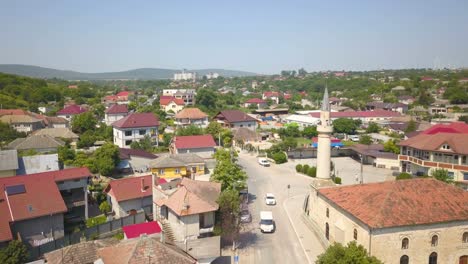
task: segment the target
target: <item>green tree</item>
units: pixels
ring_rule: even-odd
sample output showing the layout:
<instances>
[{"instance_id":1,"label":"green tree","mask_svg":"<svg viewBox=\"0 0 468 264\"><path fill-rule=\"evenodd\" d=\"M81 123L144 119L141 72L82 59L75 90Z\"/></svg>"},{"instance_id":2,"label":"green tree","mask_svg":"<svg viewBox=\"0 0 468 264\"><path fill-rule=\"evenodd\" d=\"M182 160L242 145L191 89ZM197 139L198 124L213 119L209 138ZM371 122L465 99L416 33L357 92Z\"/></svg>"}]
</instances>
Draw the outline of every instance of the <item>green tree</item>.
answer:
<instances>
[{"instance_id":1,"label":"green tree","mask_svg":"<svg viewBox=\"0 0 468 264\"><path fill-rule=\"evenodd\" d=\"M335 243L328 247L326 251L322 254L318 256L316 263L319 264L383 264L383 262L379 260L375 257L369 255L367 251L362 245L358 245L355 241L351 241L345 246L339 243Z\"/></svg>"},{"instance_id":2,"label":"green tree","mask_svg":"<svg viewBox=\"0 0 468 264\"><path fill-rule=\"evenodd\" d=\"M398 154L400 153L400 149L397 145L397 141L392 139L391 139L386 142L385 141L383 148L384 146L384 151L388 152L392 152L393 153Z\"/></svg>"},{"instance_id":3,"label":"green tree","mask_svg":"<svg viewBox=\"0 0 468 264\"><path fill-rule=\"evenodd\" d=\"M218 100L216 93L213 91L212 90L203 88L204 89L200 89L197 91L196 100L197 104L202 106L207 109L214 109L216 106L217 98Z\"/></svg>"},{"instance_id":4,"label":"green tree","mask_svg":"<svg viewBox=\"0 0 468 264\"><path fill-rule=\"evenodd\" d=\"M79 140L77 143L77 147L80 148L90 147L94 145L94 143L96 140L93 131L87 130L89 131L87 131L80 135Z\"/></svg>"},{"instance_id":5,"label":"green tree","mask_svg":"<svg viewBox=\"0 0 468 264\"><path fill-rule=\"evenodd\" d=\"M446 183L453 183L453 178L449 176L448 170L444 169L436 169L432 171L431 176L436 179L440 181L442 181Z\"/></svg>"},{"instance_id":6,"label":"green tree","mask_svg":"<svg viewBox=\"0 0 468 264\"><path fill-rule=\"evenodd\" d=\"M405 133L408 133L416 131L417 127L417 123L412 119L408 122L408 124L405 130Z\"/></svg>"},{"instance_id":7,"label":"green tree","mask_svg":"<svg viewBox=\"0 0 468 264\"><path fill-rule=\"evenodd\" d=\"M97 121L92 112L87 112L77 115L75 115L72 119L71 124L73 132L78 133L83 133L87 131L91 131L95 129L97 122Z\"/></svg>"},{"instance_id":8,"label":"green tree","mask_svg":"<svg viewBox=\"0 0 468 264\"><path fill-rule=\"evenodd\" d=\"M28 251L26 247L21 241L17 240L11 240L13 241L9 242L7 247L0 249L0 263L5 264L15 264L26 263L28 259L29 255Z\"/></svg>"},{"instance_id":9,"label":"green tree","mask_svg":"<svg viewBox=\"0 0 468 264\"><path fill-rule=\"evenodd\" d=\"M104 214L106 214L110 212L112 208L111 208L110 204L106 201L103 201L99 206L99 210Z\"/></svg>"},{"instance_id":10,"label":"green tree","mask_svg":"<svg viewBox=\"0 0 468 264\"><path fill-rule=\"evenodd\" d=\"M240 204L239 191L232 189L227 189L222 191L217 201L219 205L219 210L221 226L221 234L223 238L229 241L233 242L238 238L240 230L240 223L239 219L240 209Z\"/></svg>"},{"instance_id":11,"label":"green tree","mask_svg":"<svg viewBox=\"0 0 468 264\"><path fill-rule=\"evenodd\" d=\"M374 122L370 122L366 130L366 133L379 133L380 129L379 125L378 124Z\"/></svg>"},{"instance_id":12,"label":"green tree","mask_svg":"<svg viewBox=\"0 0 468 264\"><path fill-rule=\"evenodd\" d=\"M458 119L458 121L460 121L464 122L468 124L468 115L463 115L465 116L460 116Z\"/></svg>"},{"instance_id":13,"label":"green tree","mask_svg":"<svg viewBox=\"0 0 468 264\"><path fill-rule=\"evenodd\" d=\"M316 137L318 134L316 126L311 126L304 128L302 132L302 136L308 138Z\"/></svg>"},{"instance_id":14,"label":"green tree","mask_svg":"<svg viewBox=\"0 0 468 264\"><path fill-rule=\"evenodd\" d=\"M102 175L109 176L113 171L120 161L119 154L119 150L118 146L114 145L111 143L106 143L95 151L93 155L94 161L95 166L98 172Z\"/></svg>"},{"instance_id":15,"label":"green tree","mask_svg":"<svg viewBox=\"0 0 468 264\"><path fill-rule=\"evenodd\" d=\"M215 140L216 141L218 141L218 139L221 133L224 130L220 123L216 122L217 121L213 121L209 123L209 124L205 129L205 133L207 134L211 134Z\"/></svg>"},{"instance_id":16,"label":"green tree","mask_svg":"<svg viewBox=\"0 0 468 264\"><path fill-rule=\"evenodd\" d=\"M333 127L335 132L338 133L354 134L358 127L357 122L351 119L345 118L339 118L333 121Z\"/></svg>"},{"instance_id":17,"label":"green tree","mask_svg":"<svg viewBox=\"0 0 468 264\"><path fill-rule=\"evenodd\" d=\"M296 167L296 172L302 172L302 165L301 164L297 164Z\"/></svg>"},{"instance_id":18,"label":"green tree","mask_svg":"<svg viewBox=\"0 0 468 264\"><path fill-rule=\"evenodd\" d=\"M362 144L367 145L371 145L372 143L372 138L368 135L362 135L360 138L359 143Z\"/></svg>"},{"instance_id":19,"label":"green tree","mask_svg":"<svg viewBox=\"0 0 468 264\"><path fill-rule=\"evenodd\" d=\"M0 121L0 147L2 144L7 144L17 138L19 138L26 137L26 133L18 132L14 129L8 124L4 123Z\"/></svg>"},{"instance_id":20,"label":"green tree","mask_svg":"<svg viewBox=\"0 0 468 264\"><path fill-rule=\"evenodd\" d=\"M62 146L58 147L58 155L59 161L63 164L67 161L73 161L75 158L75 151L71 149L70 148L69 146L65 145L66 146Z\"/></svg>"},{"instance_id":21,"label":"green tree","mask_svg":"<svg viewBox=\"0 0 468 264\"><path fill-rule=\"evenodd\" d=\"M177 129L176 134L179 136L185 136L196 135L200 135L204 134L204 133L203 129L198 126L192 125L190 125L185 127L179 128Z\"/></svg>"},{"instance_id":22,"label":"green tree","mask_svg":"<svg viewBox=\"0 0 468 264\"><path fill-rule=\"evenodd\" d=\"M231 189L241 190L246 188L247 175L236 162L236 153L225 149L219 149L214 156L217 162L214 170L211 176L210 180L221 183L222 190Z\"/></svg>"},{"instance_id":23,"label":"green tree","mask_svg":"<svg viewBox=\"0 0 468 264\"><path fill-rule=\"evenodd\" d=\"M399 180L412 179L412 178L411 174L403 172L399 174L396 178L396 180Z\"/></svg>"},{"instance_id":24,"label":"green tree","mask_svg":"<svg viewBox=\"0 0 468 264\"><path fill-rule=\"evenodd\" d=\"M271 154L271 158L274 160L276 164L281 164L286 163L288 159L287 158L286 154L283 152L276 152Z\"/></svg>"},{"instance_id":25,"label":"green tree","mask_svg":"<svg viewBox=\"0 0 468 264\"><path fill-rule=\"evenodd\" d=\"M152 152L153 148L153 145L150 136L146 135L144 135L146 136L142 139L138 141L133 141L130 145L131 148L134 149L139 149L144 150L148 152Z\"/></svg>"}]
</instances>

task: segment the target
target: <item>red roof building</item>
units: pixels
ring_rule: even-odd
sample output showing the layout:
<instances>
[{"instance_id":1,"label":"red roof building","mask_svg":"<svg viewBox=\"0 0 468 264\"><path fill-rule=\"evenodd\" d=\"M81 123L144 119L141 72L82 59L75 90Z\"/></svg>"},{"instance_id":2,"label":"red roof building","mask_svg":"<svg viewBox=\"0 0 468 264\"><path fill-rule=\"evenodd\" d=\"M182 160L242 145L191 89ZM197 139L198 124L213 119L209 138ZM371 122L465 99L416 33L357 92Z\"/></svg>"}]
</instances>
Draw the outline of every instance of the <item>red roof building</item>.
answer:
<instances>
[{"instance_id":1,"label":"red roof building","mask_svg":"<svg viewBox=\"0 0 468 264\"><path fill-rule=\"evenodd\" d=\"M87 111L85 108L78 105L73 104L73 105L66 106L66 107L61 110L60 109L57 113L58 116L65 115L75 115L83 113Z\"/></svg>"},{"instance_id":2,"label":"red roof building","mask_svg":"<svg viewBox=\"0 0 468 264\"><path fill-rule=\"evenodd\" d=\"M122 104L113 104L115 105L111 105L108 109L106 109L105 113L108 114L123 114L123 113L127 114L129 112L127 106L128 105Z\"/></svg>"},{"instance_id":3,"label":"red roof building","mask_svg":"<svg viewBox=\"0 0 468 264\"><path fill-rule=\"evenodd\" d=\"M184 106L185 104L184 100L180 98L176 98L172 96L161 96L160 99L160 105L162 106L166 106L172 102L176 104L177 105Z\"/></svg>"},{"instance_id":4,"label":"red roof building","mask_svg":"<svg viewBox=\"0 0 468 264\"><path fill-rule=\"evenodd\" d=\"M0 109L0 116L7 115L27 115L28 113L28 112L22 109Z\"/></svg>"},{"instance_id":5,"label":"red roof building","mask_svg":"<svg viewBox=\"0 0 468 264\"><path fill-rule=\"evenodd\" d=\"M208 135L204 135L182 136L178 136L174 137L173 141L177 149L184 149L205 148L213 148L217 145L216 144L212 136L213 135L207 134Z\"/></svg>"},{"instance_id":6,"label":"red roof building","mask_svg":"<svg viewBox=\"0 0 468 264\"><path fill-rule=\"evenodd\" d=\"M157 117L152 113L132 113L127 116L113 123L112 126L115 128L132 128L153 127L158 127L159 125L159 121Z\"/></svg>"},{"instance_id":7,"label":"red roof building","mask_svg":"<svg viewBox=\"0 0 468 264\"><path fill-rule=\"evenodd\" d=\"M263 100L259 98L252 98L248 100L247 99L246 103L253 104L266 104L266 101Z\"/></svg>"},{"instance_id":8,"label":"red roof building","mask_svg":"<svg viewBox=\"0 0 468 264\"><path fill-rule=\"evenodd\" d=\"M0 242L14 239L11 229L12 223L25 220L67 212L67 207L61 195L58 185L65 181L72 180L90 178L92 173L86 168L73 168L63 170L7 177L0 178L0 186L1 190L0 195Z\"/></svg>"},{"instance_id":9,"label":"red roof building","mask_svg":"<svg viewBox=\"0 0 468 264\"><path fill-rule=\"evenodd\" d=\"M126 239L130 239L139 237L142 235L151 235L156 234L161 232L162 230L157 221L151 221L151 222L147 222L138 224L130 225L122 227L123 232Z\"/></svg>"}]
</instances>

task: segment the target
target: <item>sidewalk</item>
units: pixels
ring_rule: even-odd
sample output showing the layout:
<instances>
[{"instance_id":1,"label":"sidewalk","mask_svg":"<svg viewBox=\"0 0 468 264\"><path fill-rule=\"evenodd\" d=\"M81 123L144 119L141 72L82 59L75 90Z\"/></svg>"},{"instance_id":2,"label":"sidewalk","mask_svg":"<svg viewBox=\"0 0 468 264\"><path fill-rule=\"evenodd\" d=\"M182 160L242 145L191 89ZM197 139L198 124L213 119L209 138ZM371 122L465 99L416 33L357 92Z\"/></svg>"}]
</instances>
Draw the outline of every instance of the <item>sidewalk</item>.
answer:
<instances>
[{"instance_id":1,"label":"sidewalk","mask_svg":"<svg viewBox=\"0 0 468 264\"><path fill-rule=\"evenodd\" d=\"M325 250L314 232L308 227L304 221L302 208L304 200L307 195L298 195L288 199L283 202L283 206L294 229L306 256L310 264L315 263L317 256L324 252Z\"/></svg>"}]
</instances>

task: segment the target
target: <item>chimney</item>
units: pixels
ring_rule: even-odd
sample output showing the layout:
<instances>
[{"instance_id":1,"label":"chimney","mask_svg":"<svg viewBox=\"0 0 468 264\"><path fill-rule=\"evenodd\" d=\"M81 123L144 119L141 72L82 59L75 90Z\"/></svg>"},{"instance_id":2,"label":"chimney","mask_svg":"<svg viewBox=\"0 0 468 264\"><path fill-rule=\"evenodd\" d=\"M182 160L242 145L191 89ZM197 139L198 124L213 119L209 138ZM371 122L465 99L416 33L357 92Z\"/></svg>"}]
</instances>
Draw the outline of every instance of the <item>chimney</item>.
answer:
<instances>
[{"instance_id":1,"label":"chimney","mask_svg":"<svg viewBox=\"0 0 468 264\"><path fill-rule=\"evenodd\" d=\"M144 177L142 177L141 180L141 192L144 192L145 190Z\"/></svg>"}]
</instances>

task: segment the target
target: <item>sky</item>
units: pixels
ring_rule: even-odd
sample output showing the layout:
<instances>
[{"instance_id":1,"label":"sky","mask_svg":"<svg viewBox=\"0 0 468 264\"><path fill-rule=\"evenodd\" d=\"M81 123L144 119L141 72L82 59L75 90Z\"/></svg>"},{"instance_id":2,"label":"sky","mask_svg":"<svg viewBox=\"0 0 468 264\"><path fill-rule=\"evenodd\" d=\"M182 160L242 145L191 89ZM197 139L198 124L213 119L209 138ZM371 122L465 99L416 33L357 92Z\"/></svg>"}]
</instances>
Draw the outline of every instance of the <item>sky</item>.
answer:
<instances>
[{"instance_id":1,"label":"sky","mask_svg":"<svg viewBox=\"0 0 468 264\"><path fill-rule=\"evenodd\" d=\"M278 73L282 70L305 69L309 71L336 70L368 70L410 68L468 67L468 0L425 1L415 0L404 1L370 0L366 1L352 0L335 1L295 0L232 0L228 1L180 0L153 1L85 0L74 1L52 0L0 0L0 64L24 64L85 72L105 72L144 68L196 69L217 68L247 71L264 74Z\"/></svg>"}]
</instances>

